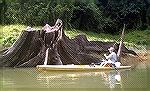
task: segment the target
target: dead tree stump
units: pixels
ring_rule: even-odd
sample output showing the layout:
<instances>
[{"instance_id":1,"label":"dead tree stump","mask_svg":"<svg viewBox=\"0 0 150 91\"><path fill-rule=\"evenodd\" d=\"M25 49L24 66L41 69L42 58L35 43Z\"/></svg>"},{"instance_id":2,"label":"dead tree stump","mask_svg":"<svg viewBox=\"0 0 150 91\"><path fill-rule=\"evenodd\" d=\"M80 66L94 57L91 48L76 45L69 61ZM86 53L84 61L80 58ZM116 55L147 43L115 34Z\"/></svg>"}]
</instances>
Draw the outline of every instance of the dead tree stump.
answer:
<instances>
[{"instance_id":1,"label":"dead tree stump","mask_svg":"<svg viewBox=\"0 0 150 91\"><path fill-rule=\"evenodd\" d=\"M56 33L50 33L44 34L46 33L42 30L38 30L40 31L23 31L21 35L17 41L9 48L3 52L0 56L0 67L35 67L35 66L44 64L44 61L46 53L46 49L49 48L50 48L48 55L49 54L50 55L48 58L48 65L55 65L60 64L60 60L63 64L83 64L81 65L89 64L93 63L100 62L100 59L91 55L92 54L97 54L99 55L104 53L108 51L107 49L114 44L113 42L109 42L93 41L88 41L85 35L79 35L77 36L73 39L69 39L64 33L64 31L61 31L62 32L61 39L59 39L60 37L59 35L60 31L54 32ZM123 45L123 50L122 48L123 53L129 53L135 55L137 54L134 51L130 50L129 50L124 46ZM116 51L117 50L119 45L117 44L115 47ZM61 28L57 29L60 30L60 29ZM56 25L57 27L57 22Z\"/></svg>"}]
</instances>

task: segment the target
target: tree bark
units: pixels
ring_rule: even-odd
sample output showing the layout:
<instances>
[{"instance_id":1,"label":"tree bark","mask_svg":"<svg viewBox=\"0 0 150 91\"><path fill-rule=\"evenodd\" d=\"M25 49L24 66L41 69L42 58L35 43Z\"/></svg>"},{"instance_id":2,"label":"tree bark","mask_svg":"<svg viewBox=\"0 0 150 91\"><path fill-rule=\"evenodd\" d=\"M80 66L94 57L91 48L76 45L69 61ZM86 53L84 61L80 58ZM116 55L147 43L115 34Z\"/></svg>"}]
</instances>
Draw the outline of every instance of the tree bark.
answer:
<instances>
[{"instance_id":1,"label":"tree bark","mask_svg":"<svg viewBox=\"0 0 150 91\"><path fill-rule=\"evenodd\" d=\"M88 41L85 35L79 35L74 38L75 39L70 39L65 35L63 31L62 30L62 34L61 39L57 40L59 38L57 37L59 33L51 34L45 34L45 32L40 30L38 31L23 31L19 39L8 49L3 52L0 56L0 67L35 67L38 65L43 65L44 63L45 56L46 52L46 49L49 48L48 57L48 65L52 65L69 64L80 64L82 65L100 62L102 60L97 57L93 56L95 54L100 55L107 52L109 47L114 45L114 43L112 42L91 41ZM122 46L122 52L125 53L130 53L136 55L135 51L129 50L124 46ZM117 51L119 47L119 44L118 44L114 46Z\"/></svg>"}]
</instances>

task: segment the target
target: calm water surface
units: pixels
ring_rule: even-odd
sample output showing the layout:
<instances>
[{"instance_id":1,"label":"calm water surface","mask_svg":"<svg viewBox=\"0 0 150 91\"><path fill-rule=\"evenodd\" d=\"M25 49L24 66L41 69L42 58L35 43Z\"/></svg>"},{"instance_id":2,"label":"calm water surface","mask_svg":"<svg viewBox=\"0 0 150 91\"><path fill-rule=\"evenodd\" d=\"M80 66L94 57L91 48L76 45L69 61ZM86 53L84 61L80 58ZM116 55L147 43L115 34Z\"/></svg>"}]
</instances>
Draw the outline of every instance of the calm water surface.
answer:
<instances>
[{"instance_id":1,"label":"calm water surface","mask_svg":"<svg viewBox=\"0 0 150 91\"><path fill-rule=\"evenodd\" d=\"M93 90L102 91L150 91L149 86L150 88L150 68L147 66L140 68L140 65L138 68L130 70L120 70L119 72L113 71L109 71L89 72L40 72L35 68L13 68L15 69L8 68L0 69L0 91L53 91L73 91L95 91Z\"/></svg>"}]
</instances>

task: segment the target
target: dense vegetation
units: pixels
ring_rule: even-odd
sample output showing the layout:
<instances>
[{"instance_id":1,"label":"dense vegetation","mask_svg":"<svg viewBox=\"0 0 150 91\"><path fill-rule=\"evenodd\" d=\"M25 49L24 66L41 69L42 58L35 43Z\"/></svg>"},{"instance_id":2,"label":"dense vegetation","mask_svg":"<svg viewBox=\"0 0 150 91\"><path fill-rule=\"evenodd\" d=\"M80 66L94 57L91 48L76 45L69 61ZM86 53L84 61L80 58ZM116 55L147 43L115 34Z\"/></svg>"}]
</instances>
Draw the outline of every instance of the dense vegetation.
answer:
<instances>
[{"instance_id":1,"label":"dense vegetation","mask_svg":"<svg viewBox=\"0 0 150 91\"><path fill-rule=\"evenodd\" d=\"M128 42L132 42L138 44L144 44L148 45L150 44L149 35L150 27L149 29L150 23L150 1L148 0L0 0L0 21L1 27L6 24L20 24L30 26L42 26L46 24L47 23L51 25L53 25L55 21L59 18L63 20L65 29L67 30L74 29L72 30L90 31L100 33L105 33L116 34L118 35L122 29L124 23L125 25L126 23L126 28L128 35L127 43ZM3 38L3 43L11 39L10 43L14 38L15 40L14 36L12 39L12 36L16 33L11 34L13 35ZM5 37L1 35L0 37L0 41L2 41L2 37ZM12 30L17 33L19 31L17 30ZM98 35L101 36L103 35Z\"/></svg>"},{"instance_id":2,"label":"dense vegetation","mask_svg":"<svg viewBox=\"0 0 150 91\"><path fill-rule=\"evenodd\" d=\"M58 18L62 19L64 22L66 28L72 28L85 30L89 30L99 32L103 32L114 33L121 30L125 22L127 28L132 29L146 29L150 24L150 4L149 0L0 0L0 18L1 16L0 23L3 24L10 24L19 23L32 26L43 25L46 23L53 24L56 20Z\"/></svg>"}]
</instances>

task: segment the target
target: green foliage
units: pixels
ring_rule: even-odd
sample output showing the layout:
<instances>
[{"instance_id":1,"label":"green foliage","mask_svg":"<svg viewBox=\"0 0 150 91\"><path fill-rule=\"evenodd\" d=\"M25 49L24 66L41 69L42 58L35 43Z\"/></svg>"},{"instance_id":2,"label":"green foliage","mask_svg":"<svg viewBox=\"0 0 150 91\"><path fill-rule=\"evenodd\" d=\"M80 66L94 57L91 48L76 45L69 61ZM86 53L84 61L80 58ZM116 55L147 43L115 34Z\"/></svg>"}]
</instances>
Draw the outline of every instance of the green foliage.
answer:
<instances>
[{"instance_id":1,"label":"green foliage","mask_svg":"<svg viewBox=\"0 0 150 91\"><path fill-rule=\"evenodd\" d=\"M64 24L64 27L69 29L70 28L89 31L93 31L99 33L103 33L118 34L122 29L124 22L126 25L126 29L130 29L134 30L138 29L139 30L145 30L150 24L150 12L149 14L150 8L150 2L147 0L96 0L98 1L92 0L1 0L0 3L1 8L0 9L0 23L3 24L21 24L29 26L42 26L46 24L47 23L51 25L53 25L58 18L62 19Z\"/></svg>"},{"instance_id":2,"label":"green foliage","mask_svg":"<svg viewBox=\"0 0 150 91\"><path fill-rule=\"evenodd\" d=\"M150 30L146 29L148 30L141 31L137 30L138 31L132 31L128 33L127 33L125 37L126 37L125 40L126 41L133 44L144 45L148 45L149 47L150 43Z\"/></svg>"},{"instance_id":3,"label":"green foliage","mask_svg":"<svg viewBox=\"0 0 150 91\"><path fill-rule=\"evenodd\" d=\"M17 39L20 35L23 29L24 31L27 26L21 25L15 24L17 25L10 25L0 26L0 44L3 44L3 46L8 47L6 46L11 46ZM113 42L118 42L120 41L116 41L120 38L120 35L119 34L114 36L114 35L102 33L96 33L89 31L83 31L75 29L64 29L65 31L65 33L68 37L73 38L78 35L81 34L83 34L87 36L88 40L92 41L96 41ZM133 44L141 45L145 45L150 46L150 30L149 28L143 31L138 30L136 31L131 31L127 33L125 33L125 42L123 42L127 45L135 45ZM36 30L41 29L41 26L37 27L35 27Z\"/></svg>"},{"instance_id":4,"label":"green foliage","mask_svg":"<svg viewBox=\"0 0 150 91\"><path fill-rule=\"evenodd\" d=\"M1 35L0 40L2 41L0 41L3 46L9 46L13 44L19 36L22 30L23 30L27 27L23 25L8 25L6 26L0 26L0 31Z\"/></svg>"},{"instance_id":5,"label":"green foliage","mask_svg":"<svg viewBox=\"0 0 150 91\"><path fill-rule=\"evenodd\" d=\"M126 28L131 29L138 29L144 27L144 24L148 23L146 21L146 14L145 14L148 9L149 5L147 1L146 3L146 0L106 0L108 4L106 5L108 6L103 6L103 4L104 0L102 0L101 4L104 8L104 11L106 16L110 17L111 21L112 21L111 26L114 29L120 29L123 25L125 23L127 25Z\"/></svg>"}]
</instances>

